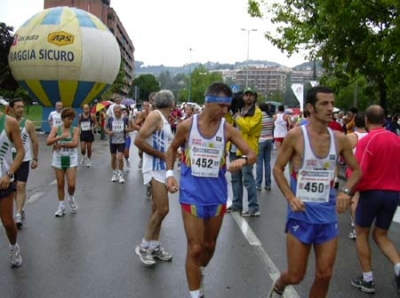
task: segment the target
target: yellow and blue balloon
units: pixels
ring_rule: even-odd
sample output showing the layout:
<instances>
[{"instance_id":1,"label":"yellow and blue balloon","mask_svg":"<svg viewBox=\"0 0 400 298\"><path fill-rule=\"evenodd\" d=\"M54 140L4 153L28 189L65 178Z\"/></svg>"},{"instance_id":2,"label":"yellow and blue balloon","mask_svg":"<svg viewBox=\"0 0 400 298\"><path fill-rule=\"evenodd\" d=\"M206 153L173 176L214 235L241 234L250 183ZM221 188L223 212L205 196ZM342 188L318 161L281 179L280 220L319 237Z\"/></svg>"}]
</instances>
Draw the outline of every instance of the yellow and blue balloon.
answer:
<instances>
[{"instance_id":1,"label":"yellow and blue balloon","mask_svg":"<svg viewBox=\"0 0 400 298\"><path fill-rule=\"evenodd\" d=\"M77 108L89 103L100 96L114 81L119 71L121 58L118 44L114 36L104 24L95 16L83 10L71 7L58 7L44 10L36 14L27 21L17 30L9 55L9 63L13 76L23 88L27 90L32 98L46 107L54 107L56 102L61 101L65 107L73 107Z\"/></svg>"}]
</instances>

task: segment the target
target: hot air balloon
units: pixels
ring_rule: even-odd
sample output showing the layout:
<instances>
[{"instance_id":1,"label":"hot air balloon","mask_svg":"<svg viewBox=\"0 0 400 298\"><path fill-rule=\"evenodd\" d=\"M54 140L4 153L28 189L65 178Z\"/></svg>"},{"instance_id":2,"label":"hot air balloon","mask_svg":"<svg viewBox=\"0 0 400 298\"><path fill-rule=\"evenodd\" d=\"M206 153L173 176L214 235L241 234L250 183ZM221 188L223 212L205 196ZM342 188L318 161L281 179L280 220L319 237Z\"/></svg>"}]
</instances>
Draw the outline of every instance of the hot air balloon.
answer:
<instances>
[{"instance_id":1,"label":"hot air balloon","mask_svg":"<svg viewBox=\"0 0 400 298\"><path fill-rule=\"evenodd\" d=\"M11 70L14 77L24 89L28 91L33 100L40 102L44 106L43 113L43 120L47 120L48 113L52 110L56 102L61 101L65 107L79 108L99 97L113 82L118 74L121 60L119 46L114 36L104 24L95 16L83 10L71 7L57 7L44 10L36 14L24 23L16 32L8 57Z\"/></svg>"}]
</instances>

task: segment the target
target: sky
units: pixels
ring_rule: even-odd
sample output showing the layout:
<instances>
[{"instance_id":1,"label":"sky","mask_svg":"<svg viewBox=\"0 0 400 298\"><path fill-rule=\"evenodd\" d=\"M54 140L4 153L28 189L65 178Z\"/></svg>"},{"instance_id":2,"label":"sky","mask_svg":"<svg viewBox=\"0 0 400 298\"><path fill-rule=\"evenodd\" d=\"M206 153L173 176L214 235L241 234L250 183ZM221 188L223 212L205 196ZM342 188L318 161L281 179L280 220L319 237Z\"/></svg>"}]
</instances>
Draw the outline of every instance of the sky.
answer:
<instances>
[{"instance_id":1,"label":"sky","mask_svg":"<svg viewBox=\"0 0 400 298\"><path fill-rule=\"evenodd\" d=\"M294 55L290 58L275 47L264 37L265 31L272 26L265 20L251 18L247 12L247 0L111 0L111 6L116 11L135 47L134 59L148 65L183 66L191 62L204 63L208 62L231 63L247 60L247 50L249 44L249 60L266 60L279 63L290 68L306 61L301 54ZM0 21L17 29L30 17L43 9L44 0L0 0ZM257 29L249 33L240 29Z\"/></svg>"}]
</instances>

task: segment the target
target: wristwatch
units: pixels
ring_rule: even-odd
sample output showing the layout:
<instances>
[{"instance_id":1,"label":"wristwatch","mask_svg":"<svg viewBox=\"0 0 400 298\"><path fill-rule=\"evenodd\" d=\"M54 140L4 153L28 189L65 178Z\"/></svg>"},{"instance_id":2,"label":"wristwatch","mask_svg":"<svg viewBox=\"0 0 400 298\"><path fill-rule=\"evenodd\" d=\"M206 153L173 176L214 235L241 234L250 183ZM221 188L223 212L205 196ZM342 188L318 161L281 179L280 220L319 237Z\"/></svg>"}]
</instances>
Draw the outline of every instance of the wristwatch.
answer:
<instances>
[{"instance_id":1,"label":"wristwatch","mask_svg":"<svg viewBox=\"0 0 400 298\"><path fill-rule=\"evenodd\" d=\"M339 190L342 192L350 196L353 196L353 194L350 189L343 187Z\"/></svg>"},{"instance_id":2,"label":"wristwatch","mask_svg":"<svg viewBox=\"0 0 400 298\"><path fill-rule=\"evenodd\" d=\"M6 175L10 178L10 182L14 182L14 173L10 172L12 171L7 171Z\"/></svg>"}]
</instances>

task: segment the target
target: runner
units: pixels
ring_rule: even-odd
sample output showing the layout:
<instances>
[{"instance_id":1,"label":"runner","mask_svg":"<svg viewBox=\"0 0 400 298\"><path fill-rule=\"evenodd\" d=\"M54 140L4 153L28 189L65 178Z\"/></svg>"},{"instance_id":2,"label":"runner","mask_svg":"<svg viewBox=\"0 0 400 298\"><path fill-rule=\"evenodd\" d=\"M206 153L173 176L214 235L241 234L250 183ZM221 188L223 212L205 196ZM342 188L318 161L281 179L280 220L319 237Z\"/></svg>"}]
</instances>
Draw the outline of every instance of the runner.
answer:
<instances>
[{"instance_id":1,"label":"runner","mask_svg":"<svg viewBox=\"0 0 400 298\"><path fill-rule=\"evenodd\" d=\"M288 127L291 127L291 119L289 114L285 114L284 111L285 109L283 105L278 106L278 113L273 116L274 120L274 135L275 145L278 152L282 145L282 143L288 132Z\"/></svg>"},{"instance_id":2,"label":"runner","mask_svg":"<svg viewBox=\"0 0 400 298\"><path fill-rule=\"evenodd\" d=\"M81 160L81 166L91 167L92 145L94 141L94 131L97 126L97 121L95 116L90 114L90 107L86 103L83 107L83 114L80 115L78 120L80 132L81 152L82 155ZM85 156L87 151L87 157Z\"/></svg>"},{"instance_id":3,"label":"runner","mask_svg":"<svg viewBox=\"0 0 400 298\"><path fill-rule=\"evenodd\" d=\"M152 109L152 108L149 102L145 101L144 103L143 101L143 109L139 114L136 119L134 123L134 127L138 132L145 121L145 120L149 114ZM140 170L142 168L143 158L143 151L139 149L139 151L138 149L140 159L139 162L138 166ZM155 93L151 93L149 96L149 98L153 98L155 95Z\"/></svg>"},{"instance_id":4,"label":"runner","mask_svg":"<svg viewBox=\"0 0 400 298\"><path fill-rule=\"evenodd\" d=\"M19 267L22 263L22 258L20 252L20 248L17 242L17 228L13 216L13 210L15 186L14 181L15 177L14 173L19 169L22 164L24 158L25 152L20 133L18 122L14 119L1 112L0 113L0 146L2 149L0 152L0 159L1 163L0 170L0 218L6 232L7 237L9 241L9 255L11 267ZM13 158L11 148L13 143L16 150L16 154L13 161Z\"/></svg>"},{"instance_id":5,"label":"runner","mask_svg":"<svg viewBox=\"0 0 400 298\"><path fill-rule=\"evenodd\" d=\"M353 149L352 149L355 155L357 145L359 141L367 135L368 135L368 131L366 130L365 119L365 113L360 112L356 114L354 118L354 123L355 125L354 132L346 135ZM356 239L355 222L355 211L358 204L359 192L355 192L352 198L352 202L350 210L351 212L351 222L352 230L349 234L349 238L354 240ZM348 179L351 175L351 170L346 168L346 178Z\"/></svg>"},{"instance_id":6,"label":"runner","mask_svg":"<svg viewBox=\"0 0 400 298\"><path fill-rule=\"evenodd\" d=\"M127 117L122 117L122 107L119 105L115 105L113 113L115 117L111 117L107 119L107 124L105 128L106 133L110 136L111 167L113 171L111 181L115 183L118 179L118 183L122 184L126 182L123 176L124 158L124 153L127 133L133 131L133 128L129 121ZM118 162L118 170L117 167L117 160Z\"/></svg>"},{"instance_id":7,"label":"runner","mask_svg":"<svg viewBox=\"0 0 400 298\"><path fill-rule=\"evenodd\" d=\"M23 117L24 111L24 101L20 98L11 100L9 106L11 115L17 120L21 132L21 136L25 151L25 155L22 164L15 174L15 178L17 191L15 196L16 206L16 214L15 219L17 227L21 229L23 225L23 219L25 215L24 207L26 199L26 184L28 179L30 167L35 170L38 165L38 160L39 146L35 129L32 122ZM13 155L15 155L15 147L12 147Z\"/></svg>"},{"instance_id":8,"label":"runner","mask_svg":"<svg viewBox=\"0 0 400 298\"><path fill-rule=\"evenodd\" d=\"M326 297L336 256L338 244L337 235L337 212L344 213L350 204L351 191L361 177L361 170L352 152L352 148L344 135L331 130L328 125L332 118L334 103L334 95L332 90L323 86L318 86L310 89L306 96L306 108L309 113L309 125L298 127L291 130L286 137L278 154L273 171L275 180L288 202L288 212L286 225L288 269L276 280L268 297L273 298L282 297L284 290L287 285L300 283L306 273L309 254L313 246L316 258L316 268L315 279L309 294L309 298L319 298ZM336 198L333 182L339 154L343 156L347 164L353 170L353 174L348 180ZM290 162L291 174L289 186L284 173L284 168Z\"/></svg>"},{"instance_id":9,"label":"runner","mask_svg":"<svg viewBox=\"0 0 400 298\"><path fill-rule=\"evenodd\" d=\"M66 212L64 201L65 197L65 185L67 181L68 200L67 199L73 213L77 212L78 206L75 201L74 195L76 186L76 176L78 164L78 152L77 148L79 144L79 128L73 127L72 123L76 115L75 111L71 108L65 108L61 113L62 125L57 127L53 127L48 137L47 142L47 146L53 146L53 155L52 166L55 170L55 174L57 182L57 189L59 205L55 215L57 217L65 216Z\"/></svg>"},{"instance_id":10,"label":"runner","mask_svg":"<svg viewBox=\"0 0 400 298\"><path fill-rule=\"evenodd\" d=\"M166 170L165 155L170 142L172 139L172 133L168 118L174 103L174 97L172 92L168 90L161 90L155 96L155 110L149 113L143 125L136 135L135 142L136 146L143 151L143 175L144 185L151 185L152 207L151 215L146 230L145 235L141 243L135 249L136 254L145 265L150 266L156 264L154 257L164 261L171 261L173 256L162 248L159 240L161 227L163 220L169 212L168 192L166 186Z\"/></svg>"},{"instance_id":11,"label":"runner","mask_svg":"<svg viewBox=\"0 0 400 298\"><path fill-rule=\"evenodd\" d=\"M375 293L375 285L371 257L371 250L369 242L369 237L372 224L376 225L372 230L372 237L382 252L390 261L393 265L397 290L397 294L400 295L400 256L392 241L389 239L388 234L394 215L398 207L400 191L400 140L398 136L387 130L383 127L385 114L383 108L377 105L372 105L366 111L366 124L369 134L359 141L356 152L356 157L359 162L364 175L360 181L356 188L360 193L355 215L356 231L357 236L356 241L357 252L362 271L362 275L352 280L351 284L362 291L368 293ZM354 171L350 178L351 180L354 175Z\"/></svg>"},{"instance_id":12,"label":"runner","mask_svg":"<svg viewBox=\"0 0 400 298\"><path fill-rule=\"evenodd\" d=\"M182 208L182 216L187 239L186 272L189 289L192 298L204 297L203 273L214 253L217 239L226 209L228 189L225 175L227 166L225 148L228 141L232 142L243 154L242 158L236 159L229 164L229 172L240 171L244 165L254 164L257 158L255 154L241 135L239 131L225 121L224 116L228 112L232 99L232 92L229 86L223 83L213 83L207 89L205 99L206 103L203 111L198 115L194 115L179 125L174 139L167 153L167 187L170 192L174 193L180 190L180 201ZM181 186L179 187L177 181L174 177L173 168L177 151L179 147L183 147L183 157L181 175Z\"/></svg>"},{"instance_id":13,"label":"runner","mask_svg":"<svg viewBox=\"0 0 400 298\"><path fill-rule=\"evenodd\" d=\"M49 113L48 122L51 128L60 126L62 123L61 116L61 112L63 108L63 106L62 102L56 102L56 106L55 104L56 110Z\"/></svg>"}]
</instances>

